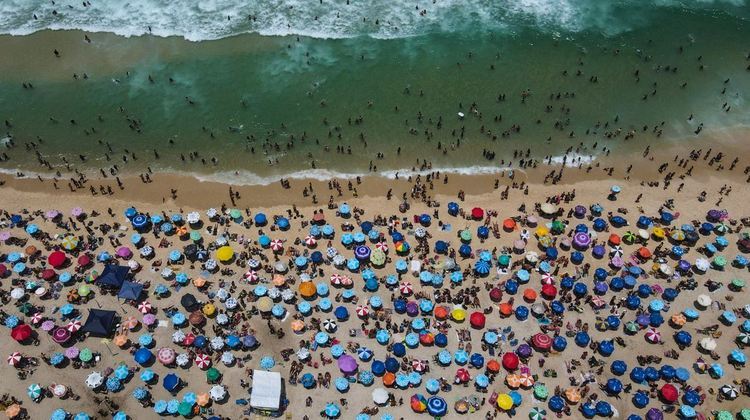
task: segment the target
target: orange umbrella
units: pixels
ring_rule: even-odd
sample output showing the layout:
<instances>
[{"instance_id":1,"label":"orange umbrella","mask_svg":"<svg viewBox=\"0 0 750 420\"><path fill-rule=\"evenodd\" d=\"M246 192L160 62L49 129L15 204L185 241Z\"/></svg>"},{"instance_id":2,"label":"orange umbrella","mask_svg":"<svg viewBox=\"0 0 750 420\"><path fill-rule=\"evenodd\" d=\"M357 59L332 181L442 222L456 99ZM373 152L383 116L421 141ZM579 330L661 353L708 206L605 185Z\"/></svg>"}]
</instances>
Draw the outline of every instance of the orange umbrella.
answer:
<instances>
[{"instance_id":1,"label":"orange umbrella","mask_svg":"<svg viewBox=\"0 0 750 420\"><path fill-rule=\"evenodd\" d=\"M286 280L284 276L279 274L275 274L273 278L272 283L276 286L283 286L286 282Z\"/></svg>"},{"instance_id":2,"label":"orange umbrella","mask_svg":"<svg viewBox=\"0 0 750 420\"><path fill-rule=\"evenodd\" d=\"M521 385L521 381L519 375L515 374L508 374L505 379L507 384L510 388L517 388Z\"/></svg>"},{"instance_id":3,"label":"orange umbrella","mask_svg":"<svg viewBox=\"0 0 750 420\"><path fill-rule=\"evenodd\" d=\"M188 232L187 227L185 226L181 226L176 229L176 235L181 237L182 236L186 235Z\"/></svg>"},{"instance_id":4,"label":"orange umbrella","mask_svg":"<svg viewBox=\"0 0 750 420\"><path fill-rule=\"evenodd\" d=\"M440 320L444 320L448 318L449 313L448 309L444 306L439 306L435 308L433 312L436 318Z\"/></svg>"},{"instance_id":5,"label":"orange umbrella","mask_svg":"<svg viewBox=\"0 0 750 420\"><path fill-rule=\"evenodd\" d=\"M123 334L122 334L115 336L113 340L114 344L118 346L118 347L122 347L126 345L127 344L129 340L127 336Z\"/></svg>"},{"instance_id":6,"label":"orange umbrella","mask_svg":"<svg viewBox=\"0 0 750 420\"><path fill-rule=\"evenodd\" d=\"M300 332L305 329L305 324L303 321L299 320L295 320L291 322L291 327L294 332Z\"/></svg>"},{"instance_id":7,"label":"orange umbrella","mask_svg":"<svg viewBox=\"0 0 750 420\"><path fill-rule=\"evenodd\" d=\"M523 293L523 296L526 301L534 302L537 298L537 293L534 289L530 288L526 288Z\"/></svg>"},{"instance_id":8,"label":"orange umbrella","mask_svg":"<svg viewBox=\"0 0 750 420\"><path fill-rule=\"evenodd\" d=\"M299 291L302 297L305 298L310 298L316 294L316 288L313 282L302 282L299 287Z\"/></svg>"},{"instance_id":9,"label":"orange umbrella","mask_svg":"<svg viewBox=\"0 0 750 420\"><path fill-rule=\"evenodd\" d=\"M210 402L210 398L208 393L200 393L196 395L196 403L201 407L205 406Z\"/></svg>"},{"instance_id":10,"label":"orange umbrella","mask_svg":"<svg viewBox=\"0 0 750 420\"><path fill-rule=\"evenodd\" d=\"M516 223L513 219L509 218L508 218L503 221L503 228L507 230L512 230L516 227Z\"/></svg>"},{"instance_id":11,"label":"orange umbrella","mask_svg":"<svg viewBox=\"0 0 750 420\"><path fill-rule=\"evenodd\" d=\"M139 322L135 317L131 316L128 316L122 323L122 327L131 330L135 328L138 324Z\"/></svg>"},{"instance_id":12,"label":"orange umbrella","mask_svg":"<svg viewBox=\"0 0 750 420\"><path fill-rule=\"evenodd\" d=\"M491 359L491 360L487 362L487 366L486 366L488 371L495 373L499 372L500 368L500 364L497 360L493 359Z\"/></svg>"},{"instance_id":13,"label":"orange umbrella","mask_svg":"<svg viewBox=\"0 0 750 420\"><path fill-rule=\"evenodd\" d=\"M565 390L565 397L569 402L574 404L581 400L581 395L577 388L571 387Z\"/></svg>"},{"instance_id":14,"label":"orange umbrella","mask_svg":"<svg viewBox=\"0 0 750 420\"><path fill-rule=\"evenodd\" d=\"M646 259L650 258L652 255L651 251L647 248L646 247L642 247L638 250L638 254L640 258Z\"/></svg>"},{"instance_id":15,"label":"orange umbrella","mask_svg":"<svg viewBox=\"0 0 750 420\"><path fill-rule=\"evenodd\" d=\"M199 288L203 287L206 283L206 279L202 277L197 277L192 281L195 286Z\"/></svg>"},{"instance_id":16,"label":"orange umbrella","mask_svg":"<svg viewBox=\"0 0 750 420\"><path fill-rule=\"evenodd\" d=\"M619 235L613 233L613 234L610 235L608 240L611 245L618 245L621 243L621 239Z\"/></svg>"},{"instance_id":17,"label":"orange umbrella","mask_svg":"<svg viewBox=\"0 0 750 420\"><path fill-rule=\"evenodd\" d=\"M384 385L389 387L393 385L395 381L395 375L390 372L386 372L383 377L383 381Z\"/></svg>"},{"instance_id":18,"label":"orange umbrella","mask_svg":"<svg viewBox=\"0 0 750 420\"><path fill-rule=\"evenodd\" d=\"M513 308L511 304L506 302L504 302L499 305L499 310L501 314L502 315L506 317L511 315L513 312Z\"/></svg>"},{"instance_id":19,"label":"orange umbrella","mask_svg":"<svg viewBox=\"0 0 750 420\"><path fill-rule=\"evenodd\" d=\"M13 418L19 415L21 411L21 406L17 404L13 404L6 408L5 413L9 418Z\"/></svg>"},{"instance_id":20,"label":"orange umbrella","mask_svg":"<svg viewBox=\"0 0 750 420\"><path fill-rule=\"evenodd\" d=\"M672 323L678 326L684 326L687 321L686 317L682 313L678 313L673 315L672 314L671 319Z\"/></svg>"},{"instance_id":21,"label":"orange umbrella","mask_svg":"<svg viewBox=\"0 0 750 420\"><path fill-rule=\"evenodd\" d=\"M38 251L38 250L35 246L31 245L25 248L25 254L29 256L31 256L35 255Z\"/></svg>"}]
</instances>

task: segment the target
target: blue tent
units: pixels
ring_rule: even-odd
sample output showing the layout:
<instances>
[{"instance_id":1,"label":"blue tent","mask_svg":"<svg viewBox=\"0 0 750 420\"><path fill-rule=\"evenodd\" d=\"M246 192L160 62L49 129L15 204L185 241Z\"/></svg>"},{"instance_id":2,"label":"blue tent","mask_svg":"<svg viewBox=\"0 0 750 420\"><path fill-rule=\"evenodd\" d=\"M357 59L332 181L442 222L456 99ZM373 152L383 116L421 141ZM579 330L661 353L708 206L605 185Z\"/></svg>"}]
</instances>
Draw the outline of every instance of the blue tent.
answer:
<instances>
[{"instance_id":1,"label":"blue tent","mask_svg":"<svg viewBox=\"0 0 750 420\"><path fill-rule=\"evenodd\" d=\"M88 318L81 329L82 332L86 333L86 332L95 337L105 337L110 335L114 325L115 315L115 311L95 309L90 309Z\"/></svg>"},{"instance_id":2,"label":"blue tent","mask_svg":"<svg viewBox=\"0 0 750 420\"><path fill-rule=\"evenodd\" d=\"M175 374L173 373L169 373L164 377L163 382L163 386L166 390L171 392L175 391L180 382L180 378Z\"/></svg>"},{"instance_id":3,"label":"blue tent","mask_svg":"<svg viewBox=\"0 0 750 420\"><path fill-rule=\"evenodd\" d=\"M142 284L130 281L124 281L120 289L118 294L118 298L126 300L130 300L137 301L140 296L144 286Z\"/></svg>"},{"instance_id":4,"label":"blue tent","mask_svg":"<svg viewBox=\"0 0 750 420\"><path fill-rule=\"evenodd\" d=\"M126 277L130 270L128 266L121 266L110 264L111 265L106 265L101 274L95 279L95 283L101 286L115 288L120 288L125 280Z\"/></svg>"}]
</instances>

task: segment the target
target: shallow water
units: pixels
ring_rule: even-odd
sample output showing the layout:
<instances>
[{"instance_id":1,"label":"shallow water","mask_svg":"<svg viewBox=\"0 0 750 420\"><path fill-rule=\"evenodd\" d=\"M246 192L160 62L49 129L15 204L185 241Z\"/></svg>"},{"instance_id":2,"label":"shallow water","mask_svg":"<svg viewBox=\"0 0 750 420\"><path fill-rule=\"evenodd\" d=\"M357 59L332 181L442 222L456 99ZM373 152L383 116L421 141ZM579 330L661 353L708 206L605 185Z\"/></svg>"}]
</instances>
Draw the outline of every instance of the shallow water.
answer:
<instances>
[{"instance_id":1,"label":"shallow water","mask_svg":"<svg viewBox=\"0 0 750 420\"><path fill-rule=\"evenodd\" d=\"M201 42L145 36L127 38L94 33L90 45L79 32L46 32L0 38L0 49L12 50L13 62L0 65L0 115L11 124L7 131L18 147L5 151L10 159L0 165L4 169L40 170L34 150L23 145L33 141L42 158L58 169L88 167L118 164L121 169L139 171L147 167L204 173L243 171L251 180L314 169L354 173L367 172L371 161L382 171L411 167L424 158L437 167L498 166L500 159L512 158L514 150L532 148L536 157L561 154L583 142L601 147L577 150L581 155L597 154L603 144L618 152L654 139L653 127L664 122L662 139L691 136L701 122L707 130L750 124L746 100L750 87L747 10L741 2L687 2L683 8L664 1L649 5L617 1L606 7L594 2L555 2L525 1L490 7L479 1L474 9L447 2L437 2L424 19L407 18L411 11L386 11L382 2L359 6L338 18L304 26L307 15L330 10L323 6L293 13L277 8L276 21L261 13L252 25L221 24L222 3L216 0L200 11L179 11L200 20L184 28L174 22L153 23L152 32L162 35L175 34ZM131 21L123 20L124 11L104 11L109 2L97 2L95 12L67 11L63 17L49 18L49 5L34 7L28 2L9 2L0 24L0 33L26 33L47 28L104 29L126 35L142 33L144 24L131 19L158 20L164 16L130 13ZM399 31L356 23L364 16L390 16ZM157 0L138 0L128 6L154 14ZM258 35L262 33L302 33L326 38ZM50 20L23 21L21 16L32 11ZM483 159L483 149L497 153L493 161ZM122 161L126 149L139 159ZM626 143L624 136L632 129L639 133ZM353 153L335 153L337 146L351 149ZM254 12L236 9L233 16L243 16ZM23 81L33 81L34 89L23 89ZM515 124L521 131L503 136ZM60 47L60 59L50 52ZM191 150L201 155L191 162Z\"/></svg>"}]
</instances>

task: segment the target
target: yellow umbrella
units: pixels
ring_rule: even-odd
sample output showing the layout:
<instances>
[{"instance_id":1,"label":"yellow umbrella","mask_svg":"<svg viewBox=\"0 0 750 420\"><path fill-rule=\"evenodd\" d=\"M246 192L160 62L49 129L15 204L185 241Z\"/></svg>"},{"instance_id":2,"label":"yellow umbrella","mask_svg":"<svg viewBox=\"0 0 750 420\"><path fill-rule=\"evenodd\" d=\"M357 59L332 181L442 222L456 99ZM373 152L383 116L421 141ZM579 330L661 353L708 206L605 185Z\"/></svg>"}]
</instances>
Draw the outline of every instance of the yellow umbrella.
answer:
<instances>
[{"instance_id":1,"label":"yellow umbrella","mask_svg":"<svg viewBox=\"0 0 750 420\"><path fill-rule=\"evenodd\" d=\"M541 226L536 229L535 234L537 237L541 237L545 236L549 234L549 229L545 227Z\"/></svg>"},{"instance_id":2,"label":"yellow umbrella","mask_svg":"<svg viewBox=\"0 0 750 420\"><path fill-rule=\"evenodd\" d=\"M513 401L510 395L504 393L497 396L497 404L499 408L506 411L512 408L513 406Z\"/></svg>"},{"instance_id":3,"label":"yellow umbrella","mask_svg":"<svg viewBox=\"0 0 750 420\"><path fill-rule=\"evenodd\" d=\"M78 246L79 242L78 238L74 236L67 236L62 239L61 245L64 249L68 250L72 250L76 248Z\"/></svg>"},{"instance_id":4,"label":"yellow umbrella","mask_svg":"<svg viewBox=\"0 0 750 420\"><path fill-rule=\"evenodd\" d=\"M204 305L202 309L202 311L206 316L210 316L214 314L216 310L216 308L213 304L209 303L205 305Z\"/></svg>"},{"instance_id":5,"label":"yellow umbrella","mask_svg":"<svg viewBox=\"0 0 750 420\"><path fill-rule=\"evenodd\" d=\"M216 252L216 256L219 261L225 262L231 260L231 259L234 255L234 253L233 249L229 246L221 246Z\"/></svg>"},{"instance_id":6,"label":"yellow umbrella","mask_svg":"<svg viewBox=\"0 0 750 420\"><path fill-rule=\"evenodd\" d=\"M460 308L456 308L452 310L451 315L452 319L458 322L461 322L465 320L466 316L466 312L464 309Z\"/></svg>"},{"instance_id":7,"label":"yellow umbrella","mask_svg":"<svg viewBox=\"0 0 750 420\"><path fill-rule=\"evenodd\" d=\"M260 298L257 302L257 307L259 311L264 312L268 312L272 309L273 305L273 301L269 297L265 296Z\"/></svg>"},{"instance_id":8,"label":"yellow umbrella","mask_svg":"<svg viewBox=\"0 0 750 420\"><path fill-rule=\"evenodd\" d=\"M661 239L665 238L666 234L665 230L664 229L659 227L655 227L652 232L653 236L659 239Z\"/></svg>"}]
</instances>

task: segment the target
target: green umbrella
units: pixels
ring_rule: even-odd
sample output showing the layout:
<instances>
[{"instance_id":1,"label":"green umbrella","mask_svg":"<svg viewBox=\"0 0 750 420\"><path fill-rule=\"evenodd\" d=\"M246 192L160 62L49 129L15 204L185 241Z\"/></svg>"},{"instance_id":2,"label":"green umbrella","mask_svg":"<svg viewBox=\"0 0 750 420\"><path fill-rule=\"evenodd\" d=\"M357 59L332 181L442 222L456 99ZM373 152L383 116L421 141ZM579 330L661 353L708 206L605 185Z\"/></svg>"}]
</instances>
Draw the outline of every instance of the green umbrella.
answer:
<instances>
[{"instance_id":1,"label":"green umbrella","mask_svg":"<svg viewBox=\"0 0 750 420\"><path fill-rule=\"evenodd\" d=\"M191 413L192 415L192 405L187 402L184 401L179 404L178 409L178 413L183 416L188 417Z\"/></svg>"},{"instance_id":2,"label":"green umbrella","mask_svg":"<svg viewBox=\"0 0 750 420\"><path fill-rule=\"evenodd\" d=\"M386 256L384 252L380 249L376 249L371 252L370 258L370 262L376 266L380 266L384 264L386 260Z\"/></svg>"},{"instance_id":3,"label":"green umbrella","mask_svg":"<svg viewBox=\"0 0 750 420\"><path fill-rule=\"evenodd\" d=\"M713 264L718 267L721 268L722 268L726 265L727 261L725 257L721 255L717 256L713 259Z\"/></svg>"},{"instance_id":4,"label":"green umbrella","mask_svg":"<svg viewBox=\"0 0 750 420\"><path fill-rule=\"evenodd\" d=\"M729 227L724 223L719 223L715 228L716 231L720 233L726 233L729 229Z\"/></svg>"},{"instance_id":5,"label":"green umbrella","mask_svg":"<svg viewBox=\"0 0 750 420\"><path fill-rule=\"evenodd\" d=\"M739 414L740 419L743 420L750 420L750 409L749 409L745 408L747 409L742 409Z\"/></svg>"},{"instance_id":6,"label":"green umbrella","mask_svg":"<svg viewBox=\"0 0 750 420\"><path fill-rule=\"evenodd\" d=\"M627 231L623 236L623 240L628 243L631 243L635 242L636 238L636 235L631 231Z\"/></svg>"},{"instance_id":7,"label":"green umbrella","mask_svg":"<svg viewBox=\"0 0 750 420\"><path fill-rule=\"evenodd\" d=\"M716 420L732 420L735 418L734 417L729 411L723 410L717 413Z\"/></svg>"},{"instance_id":8,"label":"green umbrella","mask_svg":"<svg viewBox=\"0 0 750 420\"><path fill-rule=\"evenodd\" d=\"M79 359L84 362L87 362L93 359L93 355L92 351L88 348L83 348L79 353Z\"/></svg>"},{"instance_id":9,"label":"green umbrella","mask_svg":"<svg viewBox=\"0 0 750 420\"><path fill-rule=\"evenodd\" d=\"M218 369L211 367L206 372L206 377L208 382L213 382L217 381L220 377L221 375Z\"/></svg>"},{"instance_id":10,"label":"green umbrella","mask_svg":"<svg viewBox=\"0 0 750 420\"><path fill-rule=\"evenodd\" d=\"M242 217L242 213L237 209L231 209L230 212L230 217L233 219L238 219Z\"/></svg>"},{"instance_id":11,"label":"green umbrella","mask_svg":"<svg viewBox=\"0 0 750 420\"><path fill-rule=\"evenodd\" d=\"M543 385L539 384L534 386L533 391L534 394L536 398L541 399L546 399L548 395L548 391L546 387Z\"/></svg>"},{"instance_id":12,"label":"green umbrella","mask_svg":"<svg viewBox=\"0 0 750 420\"><path fill-rule=\"evenodd\" d=\"M532 420L544 420L546 417L547 412L543 408L535 407L534 407L530 410L529 415L529 419Z\"/></svg>"},{"instance_id":13,"label":"green umbrella","mask_svg":"<svg viewBox=\"0 0 750 420\"><path fill-rule=\"evenodd\" d=\"M32 304L28 302L25 302L18 306L18 308L19 312L25 315L29 315L29 314L32 310L34 308Z\"/></svg>"},{"instance_id":14,"label":"green umbrella","mask_svg":"<svg viewBox=\"0 0 750 420\"><path fill-rule=\"evenodd\" d=\"M744 280L743 279L735 278L731 281L732 286L736 287L737 288L743 288L745 285L746 284Z\"/></svg>"},{"instance_id":15,"label":"green umbrella","mask_svg":"<svg viewBox=\"0 0 750 420\"><path fill-rule=\"evenodd\" d=\"M505 254L498 256L498 261L499 265L503 266L507 266L509 265L511 260L509 255Z\"/></svg>"},{"instance_id":16,"label":"green umbrella","mask_svg":"<svg viewBox=\"0 0 750 420\"><path fill-rule=\"evenodd\" d=\"M472 236L471 232L467 229L460 231L460 237L462 241L471 241L472 237Z\"/></svg>"},{"instance_id":17,"label":"green umbrella","mask_svg":"<svg viewBox=\"0 0 750 420\"><path fill-rule=\"evenodd\" d=\"M633 321L630 321L625 324L625 330L631 333L633 333L638 332L640 328L639 327L637 323Z\"/></svg>"},{"instance_id":18,"label":"green umbrella","mask_svg":"<svg viewBox=\"0 0 750 420\"><path fill-rule=\"evenodd\" d=\"M564 231L565 230L565 226L563 222L559 220L556 220L552 222L551 227L551 231L556 233L560 233Z\"/></svg>"},{"instance_id":19,"label":"green umbrella","mask_svg":"<svg viewBox=\"0 0 750 420\"><path fill-rule=\"evenodd\" d=\"M750 333L745 332L741 332L736 338L736 341L742 344L743 345L750 345Z\"/></svg>"},{"instance_id":20,"label":"green umbrella","mask_svg":"<svg viewBox=\"0 0 750 420\"><path fill-rule=\"evenodd\" d=\"M40 397L42 392L42 387L41 389L40 385L34 383L28 386L27 391L28 396L32 399L35 400Z\"/></svg>"},{"instance_id":21,"label":"green umbrella","mask_svg":"<svg viewBox=\"0 0 750 420\"><path fill-rule=\"evenodd\" d=\"M196 231L191 231L189 235L191 240L196 242L201 240L202 238L200 232Z\"/></svg>"},{"instance_id":22,"label":"green umbrella","mask_svg":"<svg viewBox=\"0 0 750 420\"><path fill-rule=\"evenodd\" d=\"M78 293L80 296L85 297L89 295L91 291L90 287L87 285L85 284L81 284L78 289Z\"/></svg>"}]
</instances>

